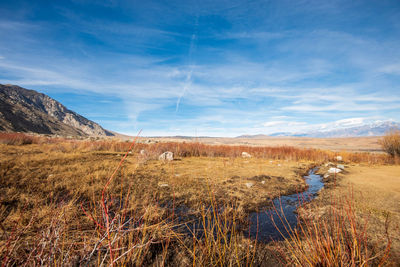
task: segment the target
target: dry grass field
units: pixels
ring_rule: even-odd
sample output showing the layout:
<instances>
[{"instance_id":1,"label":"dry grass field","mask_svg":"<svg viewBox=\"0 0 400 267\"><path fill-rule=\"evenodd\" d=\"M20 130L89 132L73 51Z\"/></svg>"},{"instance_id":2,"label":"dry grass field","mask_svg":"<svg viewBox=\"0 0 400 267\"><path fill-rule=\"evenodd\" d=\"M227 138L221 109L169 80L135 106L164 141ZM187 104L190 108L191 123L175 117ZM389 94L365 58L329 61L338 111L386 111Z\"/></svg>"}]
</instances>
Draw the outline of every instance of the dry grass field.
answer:
<instances>
[{"instance_id":1,"label":"dry grass field","mask_svg":"<svg viewBox=\"0 0 400 267\"><path fill-rule=\"evenodd\" d=\"M335 160L339 152L317 149L304 149L287 146L279 147L210 145L199 143L183 143L163 142L152 144L121 142L114 140L72 140L9 134L3 134L0 138L0 223L0 259L3 266L65 265L194 266L249 266L296 265L292 259L296 254L286 247L291 241L263 244L245 234L250 212L271 207L274 198L304 190L307 186L303 178L309 169ZM323 200L332 191L337 196L346 196L346 189L355 188L352 203L356 210L357 220L369 220L368 244L371 248L365 257L375 257L370 261L377 264L386 258L384 242L377 246L377 240L385 240L385 218L390 214L389 232L392 240L392 249L389 259L385 264L397 264L398 237L394 234L399 211L398 167L388 155L373 153L340 152L347 169L334 187L330 180L316 202L320 208L312 211L316 219L328 202ZM158 156L165 151L173 151L176 158L172 161L159 161ZM253 157L242 157L241 152L249 152ZM196 221L198 228L190 227ZM362 265L361 260L353 266Z\"/></svg>"},{"instance_id":2,"label":"dry grass field","mask_svg":"<svg viewBox=\"0 0 400 267\"><path fill-rule=\"evenodd\" d=\"M385 247L388 243L387 239L390 238L391 256L391 266L398 266L400 262L400 166L396 165L379 165L349 164L344 175L340 174L336 176L336 181L332 180L327 183L331 185L335 182L336 186L327 186L321 192L318 198L313 202L316 206L312 216L326 216L329 207L332 203L332 198L351 200L353 209L358 215L360 219L365 225L369 240L377 246L383 251Z\"/></svg>"},{"instance_id":3,"label":"dry grass field","mask_svg":"<svg viewBox=\"0 0 400 267\"><path fill-rule=\"evenodd\" d=\"M257 146L266 146L273 147L288 146L300 148L311 148L335 151L367 152L382 152L382 149L379 143L381 137L374 136L370 137L359 137L337 138L321 138L299 137L266 137L244 138L188 138L165 137L159 138L147 138L144 140L149 140L165 142L185 142L189 141L200 142L205 144L222 145L234 145Z\"/></svg>"}]
</instances>

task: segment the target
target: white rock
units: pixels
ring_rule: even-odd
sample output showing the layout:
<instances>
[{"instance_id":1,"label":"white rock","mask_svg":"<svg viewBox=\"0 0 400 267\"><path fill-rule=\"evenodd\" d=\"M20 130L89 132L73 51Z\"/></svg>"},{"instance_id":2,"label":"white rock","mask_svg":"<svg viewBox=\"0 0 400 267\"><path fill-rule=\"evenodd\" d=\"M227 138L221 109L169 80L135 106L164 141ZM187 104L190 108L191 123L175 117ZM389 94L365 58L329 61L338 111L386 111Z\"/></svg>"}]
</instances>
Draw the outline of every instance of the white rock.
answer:
<instances>
[{"instance_id":1,"label":"white rock","mask_svg":"<svg viewBox=\"0 0 400 267\"><path fill-rule=\"evenodd\" d=\"M141 155L145 155L146 153L147 152L143 149L139 151L141 152L140 153Z\"/></svg>"},{"instance_id":2,"label":"white rock","mask_svg":"<svg viewBox=\"0 0 400 267\"><path fill-rule=\"evenodd\" d=\"M251 158L251 155L250 154L246 152L242 152L242 154L241 154L243 158Z\"/></svg>"},{"instance_id":3,"label":"white rock","mask_svg":"<svg viewBox=\"0 0 400 267\"><path fill-rule=\"evenodd\" d=\"M169 151L163 153L159 156L159 160L163 160L172 161L173 159L173 153Z\"/></svg>"},{"instance_id":4,"label":"white rock","mask_svg":"<svg viewBox=\"0 0 400 267\"><path fill-rule=\"evenodd\" d=\"M260 183L265 184L265 181L264 180Z\"/></svg>"},{"instance_id":5,"label":"white rock","mask_svg":"<svg viewBox=\"0 0 400 267\"><path fill-rule=\"evenodd\" d=\"M331 175L328 174L326 174L322 177L326 179L327 178Z\"/></svg>"},{"instance_id":6,"label":"white rock","mask_svg":"<svg viewBox=\"0 0 400 267\"><path fill-rule=\"evenodd\" d=\"M333 167L328 170L329 173L334 173L332 174L336 173L340 173L342 170L337 168L333 168Z\"/></svg>"},{"instance_id":7,"label":"white rock","mask_svg":"<svg viewBox=\"0 0 400 267\"><path fill-rule=\"evenodd\" d=\"M342 161L342 156L337 156L334 158L338 161Z\"/></svg>"},{"instance_id":8,"label":"white rock","mask_svg":"<svg viewBox=\"0 0 400 267\"><path fill-rule=\"evenodd\" d=\"M345 166L341 164L338 164L337 167L338 168L342 170L346 169L345 168Z\"/></svg>"},{"instance_id":9,"label":"white rock","mask_svg":"<svg viewBox=\"0 0 400 267\"><path fill-rule=\"evenodd\" d=\"M159 182L158 185L160 187L169 187L169 185L168 184L163 182Z\"/></svg>"},{"instance_id":10,"label":"white rock","mask_svg":"<svg viewBox=\"0 0 400 267\"><path fill-rule=\"evenodd\" d=\"M247 188L251 188L254 184L250 182L249 182L245 184Z\"/></svg>"}]
</instances>

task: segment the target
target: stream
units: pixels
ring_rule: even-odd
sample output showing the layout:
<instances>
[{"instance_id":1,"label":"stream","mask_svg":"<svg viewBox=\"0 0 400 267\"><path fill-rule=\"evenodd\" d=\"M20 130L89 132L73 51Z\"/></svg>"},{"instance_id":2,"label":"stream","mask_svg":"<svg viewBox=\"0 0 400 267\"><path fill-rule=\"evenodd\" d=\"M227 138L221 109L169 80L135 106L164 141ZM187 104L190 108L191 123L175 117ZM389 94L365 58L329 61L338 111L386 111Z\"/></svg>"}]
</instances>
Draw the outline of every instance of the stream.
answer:
<instances>
[{"instance_id":1,"label":"stream","mask_svg":"<svg viewBox=\"0 0 400 267\"><path fill-rule=\"evenodd\" d=\"M251 213L249 218L250 222L249 231L247 234L261 242L268 242L272 240L282 240L283 238L275 226L271 218L272 215L277 226L283 234L287 234L285 227L289 225L293 230L296 226L298 221L296 211L299 206L314 199L317 195L319 191L323 188L324 184L320 175L315 174L318 168L312 168L304 178L309 187L305 192L298 193L277 198L272 201L278 211L280 216L282 216L281 211L282 210L287 221L287 223L283 217L285 224L282 223L279 217L274 209L265 210L261 212L255 212Z\"/></svg>"},{"instance_id":2,"label":"stream","mask_svg":"<svg viewBox=\"0 0 400 267\"><path fill-rule=\"evenodd\" d=\"M285 226L294 229L298 223L296 210L299 206L314 199L317 195L319 191L323 188L324 184L320 175L315 174L318 168L314 168L309 171L307 175L303 177L308 185L308 189L304 192L283 196L274 199L273 202L281 217L285 222L285 224L282 223L277 213L273 208L265 209L260 212L254 212L249 215L249 225L248 229L244 234L249 237L265 243L275 240L282 240L283 238L275 226L271 218L272 215L277 226L283 234L288 234L285 230ZM180 222L184 223L185 227L181 228L181 232L190 236L196 231L198 238L202 238L204 226L200 218L195 216L191 218L191 222L186 222L190 217L190 209L184 205L174 209ZM214 219L212 216L211 221L206 220L205 224L214 223ZM282 217L282 210L286 220Z\"/></svg>"}]
</instances>

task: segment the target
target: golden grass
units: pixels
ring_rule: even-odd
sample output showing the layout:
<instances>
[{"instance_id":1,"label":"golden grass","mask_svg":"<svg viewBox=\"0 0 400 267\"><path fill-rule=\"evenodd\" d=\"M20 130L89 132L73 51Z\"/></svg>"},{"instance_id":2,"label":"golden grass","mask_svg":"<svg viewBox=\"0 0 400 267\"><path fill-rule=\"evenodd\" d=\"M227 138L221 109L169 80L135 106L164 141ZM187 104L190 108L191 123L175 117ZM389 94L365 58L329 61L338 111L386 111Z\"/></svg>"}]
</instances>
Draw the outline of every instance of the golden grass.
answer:
<instances>
[{"instance_id":1,"label":"golden grass","mask_svg":"<svg viewBox=\"0 0 400 267\"><path fill-rule=\"evenodd\" d=\"M102 193L108 180L123 156L120 152L80 150L71 142L61 143L51 143L24 145L0 145L0 176L2 183L0 187L0 223L3 230L0 243L0 252L5 265L22 264L26 258L30 264L47 264L51 262L69 264L100 264L104 261L110 263L142 265L154 261L164 261L168 254L167 243L182 247L178 234L171 230L179 223L170 209L171 205L189 207L197 217L216 217L205 210L212 206L211 191L215 202L235 208L235 216L224 217L224 222L242 220L248 210L267 205L267 201L280 194L285 194L305 186L300 174L309 167L310 162L294 162L283 160L268 160L260 158L186 157L170 162L163 162L135 153L129 155L124 163L116 172L102 198ZM215 243L213 255L223 257L212 262L216 264L234 253L239 253L236 261L249 261L248 256L238 244L250 242L239 231L232 236L235 243L229 243L229 253L225 254L218 252L219 246ZM204 243L204 238L200 238L186 246L189 250L197 249L195 262L204 264L209 257L197 253L212 243ZM218 230L229 226L217 220ZM152 254L163 255L164 260L158 257L147 259ZM212 234L214 227L202 231ZM251 188L246 187L247 182L254 184ZM164 188L159 184L167 184Z\"/></svg>"},{"instance_id":2,"label":"golden grass","mask_svg":"<svg viewBox=\"0 0 400 267\"><path fill-rule=\"evenodd\" d=\"M5 144L0 144L0 258L3 265L97 265L108 264L141 266L146 265L173 265L180 264L201 266L228 265L250 265L259 258L260 249L256 242L243 235L241 227L246 226L246 216L250 211L265 208L275 196L293 193L306 187L301 177L309 167L333 159L338 153L313 149L300 149L289 147L277 147L215 146L196 143L175 143L137 144L121 166L121 160L131 144L126 142L103 140L97 141L57 139L45 137L34 137L31 144L18 141L22 136L12 136L16 141L7 143L9 136L0 135ZM388 156L365 153L343 153L344 160L369 164L391 162ZM180 232L186 221L194 218L203 220L199 231L190 238ZM156 160L159 154L167 150L174 152L178 159L167 163ZM190 210L190 217L179 213L179 208ZM242 151L248 152L254 157L241 159ZM144 148L144 155L138 152Z\"/></svg>"},{"instance_id":3,"label":"golden grass","mask_svg":"<svg viewBox=\"0 0 400 267\"><path fill-rule=\"evenodd\" d=\"M396 159L389 157L383 153L355 152L346 151L346 146L343 147L340 152L335 152L328 150L323 150L316 148L300 148L292 146L287 146L292 142L283 143L278 146L272 144L268 146L226 145L213 145L196 142L160 142L149 144L139 143L135 145L133 152L138 153L143 150L147 159L157 159L158 155L165 151L172 151L176 157L197 157L201 156L206 157L241 157L243 151L248 152L254 157L277 160L302 161L312 161L316 163L331 161L340 153L344 161L350 162L374 164L391 163L396 162ZM131 144L127 141L123 142L118 139L86 139L82 140L29 135L18 133L0 133L0 143L7 144L21 145L28 144L40 144L43 151L74 152L86 152L101 151L105 153L116 152L125 153ZM357 139L348 139L340 139L342 143L350 144L354 143L358 144ZM319 139L310 139L317 143ZM378 145L379 141L374 139ZM338 142L333 141L334 145ZM312 147L311 142L309 147Z\"/></svg>"},{"instance_id":4,"label":"golden grass","mask_svg":"<svg viewBox=\"0 0 400 267\"><path fill-rule=\"evenodd\" d=\"M146 140L165 142L198 142L206 144L217 145L246 146L261 146L276 147L289 146L302 149L307 148L311 148L323 150L340 151L363 152L382 152L382 149L379 143L381 137L377 136L365 137L330 138L293 137L273 137L265 136L267 137L255 138L229 138L223 137L201 138L203 137L195 138L196 137L188 138L167 137L155 138L146 138Z\"/></svg>"},{"instance_id":5,"label":"golden grass","mask_svg":"<svg viewBox=\"0 0 400 267\"><path fill-rule=\"evenodd\" d=\"M280 228L276 225L284 239L283 244L278 243L277 245L282 261L285 265L296 266L383 266L387 261L391 247L390 235L386 234L386 240L382 240L378 250L376 244L371 246L370 234L367 228L368 221L363 223L356 214L352 197L352 193L344 198L331 197L331 202L327 210L323 216L315 216L315 212L312 211L313 205L306 205L301 208L301 215L297 227L293 228L287 222L283 210L275 210L283 227ZM386 221L384 232L387 232L388 225ZM304 215L308 212L308 216Z\"/></svg>"},{"instance_id":6,"label":"golden grass","mask_svg":"<svg viewBox=\"0 0 400 267\"><path fill-rule=\"evenodd\" d=\"M306 186L301 176L310 166L312 162L273 161L262 159L252 158L248 159L236 158L222 158L190 157L167 163L168 164L158 161L150 161L137 169L137 174L141 176L154 177L153 182L154 186L164 184L169 186L159 189L161 196L171 200L174 197L177 204L184 204L190 206L198 205L199 199L207 199L210 190L213 191L217 200L223 199L237 202L239 210L244 210L255 209L260 205L268 202L279 195L285 194L302 190Z\"/></svg>"},{"instance_id":7,"label":"golden grass","mask_svg":"<svg viewBox=\"0 0 400 267\"><path fill-rule=\"evenodd\" d=\"M390 245L390 251L388 261L383 265L388 266L396 266L400 260L400 223L400 211L398 203L400 203L400 167L396 165L377 165L355 164L346 164L345 174L339 174L335 177L331 176L327 179L325 187L317 198L312 203L299 210L304 219L317 223L319 227L311 229L320 231L320 235L328 237L333 235L321 233L326 229L320 225L338 221L346 226L339 230L344 232L343 236L347 235L349 242L359 249L358 258L359 265L364 261L371 266L378 265L388 251L388 245ZM320 172L325 173L327 168L322 168ZM332 219L332 214L337 217L336 221ZM357 236L353 230L353 233L351 229L356 229ZM335 227L339 227L338 223Z\"/></svg>"},{"instance_id":8,"label":"golden grass","mask_svg":"<svg viewBox=\"0 0 400 267\"><path fill-rule=\"evenodd\" d=\"M377 236L373 237L377 243L382 237L384 222L388 217L390 224L388 229L392 242L392 256L396 261L400 262L400 166L372 166L358 165L351 168L343 180L335 193L339 195L344 193L344 188L353 188L354 192L354 203L355 207L360 214L369 214L369 232Z\"/></svg>"}]
</instances>

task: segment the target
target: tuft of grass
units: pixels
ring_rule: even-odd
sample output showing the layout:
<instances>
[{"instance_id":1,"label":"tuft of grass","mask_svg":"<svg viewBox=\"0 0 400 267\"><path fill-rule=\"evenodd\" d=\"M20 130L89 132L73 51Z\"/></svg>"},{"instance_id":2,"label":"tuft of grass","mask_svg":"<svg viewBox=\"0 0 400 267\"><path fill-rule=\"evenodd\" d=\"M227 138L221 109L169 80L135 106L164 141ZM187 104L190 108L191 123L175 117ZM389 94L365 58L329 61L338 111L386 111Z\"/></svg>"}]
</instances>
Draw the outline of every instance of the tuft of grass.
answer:
<instances>
[{"instance_id":1,"label":"tuft of grass","mask_svg":"<svg viewBox=\"0 0 400 267\"><path fill-rule=\"evenodd\" d=\"M101 193L101 199L96 210L96 205L88 212L81 203L81 208L87 218L93 222L98 237L92 250L85 260L87 264L92 262L92 257L97 256L97 265L103 265L105 262L112 266L119 265L130 265L141 266L150 253L154 244L167 242L176 235L172 230L172 225L168 219L163 219L156 205L152 210L150 205L142 212L134 210L130 210L130 202L131 184L125 194L122 187L119 195L113 197L108 190L116 175L130 152L136 143L137 138L135 138L106 183ZM163 250L162 255L167 255ZM165 249L169 246L162 246Z\"/></svg>"},{"instance_id":2,"label":"tuft of grass","mask_svg":"<svg viewBox=\"0 0 400 267\"><path fill-rule=\"evenodd\" d=\"M344 199L336 199L332 197L328 213L319 217L310 210L304 207L303 213L307 213L311 214L308 219L304 216L299 219L297 227L293 228L289 225L282 210L275 209L278 219L283 224L283 229L280 229L274 221L275 227L281 234L284 240L283 243L277 243L277 255L283 264L293 266L383 266L388 259L391 246L391 241L388 234L388 221L386 221L386 231L387 243L384 250L377 251L377 245L371 243L367 233L367 227L368 221L361 223L360 218L356 215L353 203L352 193Z\"/></svg>"},{"instance_id":3,"label":"tuft of grass","mask_svg":"<svg viewBox=\"0 0 400 267\"><path fill-rule=\"evenodd\" d=\"M192 266L253 266L257 251L257 239L253 240L246 238L240 228L240 219L234 204L221 203L216 201L214 194L208 186L209 191L210 204L203 204L200 213L200 218L197 224L188 227L193 239L191 245L187 248L192 262Z\"/></svg>"}]
</instances>

